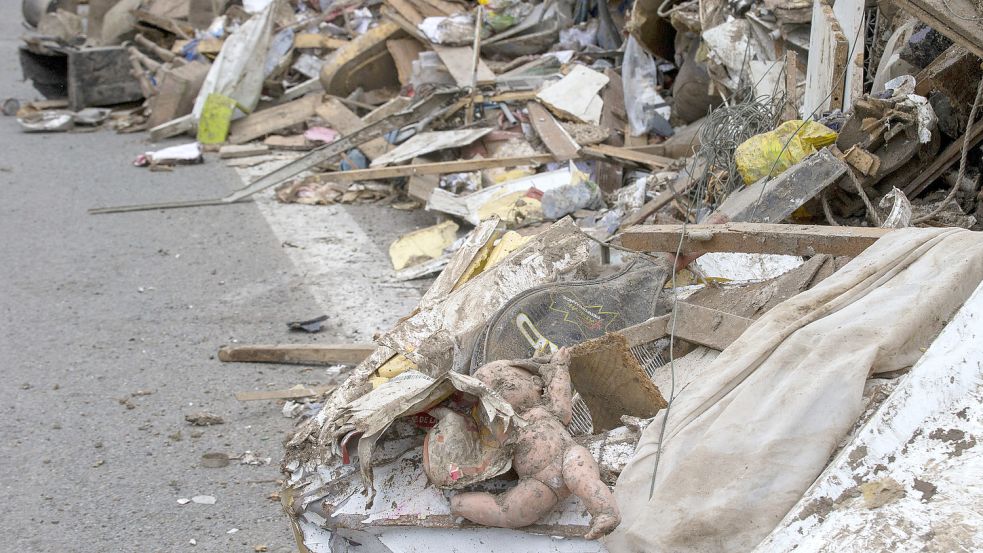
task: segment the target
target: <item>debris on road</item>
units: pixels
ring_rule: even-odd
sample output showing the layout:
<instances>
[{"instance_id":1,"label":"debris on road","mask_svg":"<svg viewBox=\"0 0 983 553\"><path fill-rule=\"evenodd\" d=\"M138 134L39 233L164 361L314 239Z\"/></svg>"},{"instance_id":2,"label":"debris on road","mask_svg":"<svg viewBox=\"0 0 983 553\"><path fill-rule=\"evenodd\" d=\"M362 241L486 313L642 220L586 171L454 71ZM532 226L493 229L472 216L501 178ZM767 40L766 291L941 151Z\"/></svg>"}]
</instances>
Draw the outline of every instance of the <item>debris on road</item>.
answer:
<instances>
[{"instance_id":1,"label":"debris on road","mask_svg":"<svg viewBox=\"0 0 983 553\"><path fill-rule=\"evenodd\" d=\"M326 314L312 319L301 321L292 321L286 323L289 330L296 331L301 331L309 333L317 333L321 331L323 327L323 323L329 318Z\"/></svg>"},{"instance_id":2,"label":"debris on road","mask_svg":"<svg viewBox=\"0 0 983 553\"><path fill-rule=\"evenodd\" d=\"M185 415L185 420L194 426L208 426L224 424L226 422L222 417L206 411L201 411Z\"/></svg>"},{"instance_id":3,"label":"debris on road","mask_svg":"<svg viewBox=\"0 0 983 553\"><path fill-rule=\"evenodd\" d=\"M130 0L32 11L20 51L23 72L48 101L3 101L25 132L84 132L86 125L149 133L150 141L182 141L140 154L135 164L157 170L218 159L253 176L246 186L223 197L97 208L95 214L233 204L260 195L284 217L365 213L388 218L394 209L428 211L429 221L383 245L392 268L359 280L368 295L375 285L429 286L416 306L368 344L313 343L222 346L220 361L345 366L344 377L282 389L256 384L234 394L239 401L268 400L297 424L281 467L286 478L280 497L302 551L428 551L493 540L502 551L791 551L811 542L857 550L983 548L981 516L960 506L979 504L980 490L968 486L979 432L980 355L955 345L981 307L983 211L983 5L973 0L664 1L440 0L206 2ZM968 437L959 455L943 453L929 426L946 424ZM325 332L325 317L288 323L289 330ZM192 425L223 424L222 417L203 412L185 416ZM240 463L266 464L268 459L246 451Z\"/></svg>"},{"instance_id":4,"label":"debris on road","mask_svg":"<svg viewBox=\"0 0 983 553\"><path fill-rule=\"evenodd\" d=\"M202 455L200 462L201 466L208 468L220 468L228 466L230 457L226 454L221 452L209 452Z\"/></svg>"}]
</instances>

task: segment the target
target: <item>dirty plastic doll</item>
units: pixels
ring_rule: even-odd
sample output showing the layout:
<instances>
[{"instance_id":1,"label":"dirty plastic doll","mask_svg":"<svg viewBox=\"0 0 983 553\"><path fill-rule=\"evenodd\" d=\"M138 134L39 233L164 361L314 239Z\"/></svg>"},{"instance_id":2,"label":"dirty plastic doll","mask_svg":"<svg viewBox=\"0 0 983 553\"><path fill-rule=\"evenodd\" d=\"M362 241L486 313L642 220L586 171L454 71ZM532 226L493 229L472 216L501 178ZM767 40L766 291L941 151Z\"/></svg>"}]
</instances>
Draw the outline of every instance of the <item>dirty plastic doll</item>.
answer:
<instances>
[{"instance_id":1,"label":"dirty plastic doll","mask_svg":"<svg viewBox=\"0 0 983 553\"><path fill-rule=\"evenodd\" d=\"M614 496L600 478L598 466L586 448L576 443L566 428L572 418L572 395L568 365L571 356L565 348L555 353L551 359L544 358L516 361L497 361L485 364L473 375L501 395L528 424L516 430L516 445L512 465L519 477L518 485L499 495L481 492L460 493L451 499L451 512L481 525L514 528L531 525L546 515L561 501L572 493L583 501L593 518L585 539L596 539L613 531L621 520Z\"/></svg>"}]
</instances>

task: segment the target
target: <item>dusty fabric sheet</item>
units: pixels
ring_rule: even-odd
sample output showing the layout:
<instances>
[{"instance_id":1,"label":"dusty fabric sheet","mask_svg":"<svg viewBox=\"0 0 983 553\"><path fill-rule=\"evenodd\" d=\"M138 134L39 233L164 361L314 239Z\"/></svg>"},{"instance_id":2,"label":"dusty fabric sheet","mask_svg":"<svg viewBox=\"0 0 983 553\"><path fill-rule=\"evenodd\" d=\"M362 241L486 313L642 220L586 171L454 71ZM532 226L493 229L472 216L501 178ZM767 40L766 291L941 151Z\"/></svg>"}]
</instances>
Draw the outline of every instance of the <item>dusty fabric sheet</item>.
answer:
<instances>
[{"instance_id":1,"label":"dusty fabric sheet","mask_svg":"<svg viewBox=\"0 0 983 553\"><path fill-rule=\"evenodd\" d=\"M957 229L906 229L890 233L822 283L783 302L764 315L716 359L704 377L678 391L669 411L661 457L650 500L649 495L665 409L644 432L634 457L622 473L614 489L624 522L604 543L611 552L741 552L753 549L782 519L827 465L832 452L861 414L864 383L869 375L911 367L945 324L983 279L983 234Z\"/></svg>"}]
</instances>

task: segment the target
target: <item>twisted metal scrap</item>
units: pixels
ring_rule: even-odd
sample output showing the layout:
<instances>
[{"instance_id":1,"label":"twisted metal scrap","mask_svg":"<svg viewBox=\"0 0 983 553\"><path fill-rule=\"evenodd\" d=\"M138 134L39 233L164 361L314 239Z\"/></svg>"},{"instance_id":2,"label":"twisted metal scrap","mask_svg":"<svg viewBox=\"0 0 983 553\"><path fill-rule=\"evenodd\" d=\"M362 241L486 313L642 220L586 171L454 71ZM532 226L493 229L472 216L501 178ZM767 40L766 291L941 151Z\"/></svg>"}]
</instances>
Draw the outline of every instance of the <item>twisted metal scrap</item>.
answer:
<instances>
[{"instance_id":1,"label":"twisted metal scrap","mask_svg":"<svg viewBox=\"0 0 983 553\"><path fill-rule=\"evenodd\" d=\"M730 192L743 184L734 159L734 152L739 145L753 136L773 130L778 124L784 101L782 97L766 96L755 98L748 95L744 101L728 106L722 106L711 111L699 131L700 147L696 155L696 167L705 167L689 197L698 218L705 215L705 209L718 205Z\"/></svg>"}]
</instances>

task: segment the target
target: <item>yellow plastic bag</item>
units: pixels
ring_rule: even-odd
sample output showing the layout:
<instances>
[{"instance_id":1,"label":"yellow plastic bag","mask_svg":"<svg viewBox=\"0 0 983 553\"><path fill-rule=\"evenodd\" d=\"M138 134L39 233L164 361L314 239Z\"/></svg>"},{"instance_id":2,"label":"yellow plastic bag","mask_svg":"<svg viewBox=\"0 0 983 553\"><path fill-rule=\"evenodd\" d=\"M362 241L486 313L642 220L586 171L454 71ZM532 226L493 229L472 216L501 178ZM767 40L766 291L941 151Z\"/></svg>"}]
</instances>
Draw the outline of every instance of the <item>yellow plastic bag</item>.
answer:
<instances>
[{"instance_id":1,"label":"yellow plastic bag","mask_svg":"<svg viewBox=\"0 0 983 553\"><path fill-rule=\"evenodd\" d=\"M237 105L235 100L217 93L212 93L206 98L201 116L198 122L197 139L201 144L221 144L225 142L228 136L232 117Z\"/></svg>"},{"instance_id":2,"label":"yellow plastic bag","mask_svg":"<svg viewBox=\"0 0 983 553\"><path fill-rule=\"evenodd\" d=\"M749 185L769 175L774 176L778 175L819 149L835 142L838 133L821 124L811 121L805 123L801 120L792 120L784 123L772 131L753 136L738 146L735 152L735 162L745 184Z\"/></svg>"}]
</instances>

